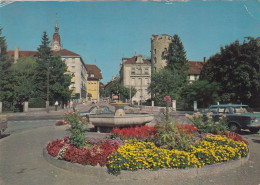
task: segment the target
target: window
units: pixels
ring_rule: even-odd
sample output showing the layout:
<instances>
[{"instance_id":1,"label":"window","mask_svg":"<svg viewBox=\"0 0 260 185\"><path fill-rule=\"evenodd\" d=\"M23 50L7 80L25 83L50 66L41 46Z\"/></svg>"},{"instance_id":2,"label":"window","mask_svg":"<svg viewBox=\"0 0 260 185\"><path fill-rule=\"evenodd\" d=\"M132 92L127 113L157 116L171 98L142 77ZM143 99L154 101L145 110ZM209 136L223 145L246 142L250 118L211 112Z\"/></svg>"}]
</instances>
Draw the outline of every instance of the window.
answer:
<instances>
[{"instance_id":1,"label":"window","mask_svg":"<svg viewBox=\"0 0 260 185\"><path fill-rule=\"evenodd\" d=\"M142 69L140 68L138 68L138 74L142 74Z\"/></svg>"},{"instance_id":2,"label":"window","mask_svg":"<svg viewBox=\"0 0 260 185\"><path fill-rule=\"evenodd\" d=\"M156 72L156 67L154 67L154 71Z\"/></svg>"},{"instance_id":3,"label":"window","mask_svg":"<svg viewBox=\"0 0 260 185\"><path fill-rule=\"evenodd\" d=\"M131 85L133 85L134 87L135 83L135 78L132 78L131 81Z\"/></svg>"},{"instance_id":4,"label":"window","mask_svg":"<svg viewBox=\"0 0 260 185\"><path fill-rule=\"evenodd\" d=\"M92 77L94 77L94 74L89 75Z\"/></svg>"},{"instance_id":5,"label":"window","mask_svg":"<svg viewBox=\"0 0 260 185\"><path fill-rule=\"evenodd\" d=\"M157 61L156 57L154 57L154 63L158 62Z\"/></svg>"},{"instance_id":6,"label":"window","mask_svg":"<svg viewBox=\"0 0 260 185\"><path fill-rule=\"evenodd\" d=\"M148 78L145 78L145 85L148 85Z\"/></svg>"},{"instance_id":7,"label":"window","mask_svg":"<svg viewBox=\"0 0 260 185\"><path fill-rule=\"evenodd\" d=\"M139 78L138 81L139 85L142 85L142 78Z\"/></svg>"},{"instance_id":8,"label":"window","mask_svg":"<svg viewBox=\"0 0 260 185\"><path fill-rule=\"evenodd\" d=\"M156 54L156 49L154 49L154 54Z\"/></svg>"},{"instance_id":9,"label":"window","mask_svg":"<svg viewBox=\"0 0 260 185\"><path fill-rule=\"evenodd\" d=\"M131 74L134 75L135 73L135 68L131 68Z\"/></svg>"},{"instance_id":10,"label":"window","mask_svg":"<svg viewBox=\"0 0 260 185\"><path fill-rule=\"evenodd\" d=\"M145 68L145 74L148 75L149 73L149 69L147 68Z\"/></svg>"}]
</instances>

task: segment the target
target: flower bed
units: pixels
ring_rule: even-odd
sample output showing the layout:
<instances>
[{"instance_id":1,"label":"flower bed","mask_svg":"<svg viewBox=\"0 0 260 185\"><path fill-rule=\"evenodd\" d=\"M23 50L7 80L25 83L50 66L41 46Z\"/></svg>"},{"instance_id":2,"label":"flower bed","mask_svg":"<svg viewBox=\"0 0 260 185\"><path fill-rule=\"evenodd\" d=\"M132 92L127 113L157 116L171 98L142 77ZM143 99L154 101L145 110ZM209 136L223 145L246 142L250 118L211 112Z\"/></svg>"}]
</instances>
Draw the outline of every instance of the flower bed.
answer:
<instances>
[{"instance_id":1,"label":"flower bed","mask_svg":"<svg viewBox=\"0 0 260 185\"><path fill-rule=\"evenodd\" d=\"M226 161L238 159L248 156L248 143L243 137L238 134L226 131L221 125L208 122L207 127L199 127L199 129L193 125L180 125L172 123L169 120L164 123L158 123L153 127L144 126L119 129L113 129L108 139L86 139L83 127L84 121L75 113L67 114L68 119L64 119L72 126L69 130L72 136L58 139L47 144L47 152L52 156L58 159L65 160L72 163L78 163L83 165L102 166L107 166L109 172L113 174L119 174L121 170L127 170L134 171L140 169L146 169L157 170L163 168L173 168L200 167ZM211 130L213 133L205 133L204 130ZM201 120L197 120L197 125Z\"/></svg>"}]
</instances>

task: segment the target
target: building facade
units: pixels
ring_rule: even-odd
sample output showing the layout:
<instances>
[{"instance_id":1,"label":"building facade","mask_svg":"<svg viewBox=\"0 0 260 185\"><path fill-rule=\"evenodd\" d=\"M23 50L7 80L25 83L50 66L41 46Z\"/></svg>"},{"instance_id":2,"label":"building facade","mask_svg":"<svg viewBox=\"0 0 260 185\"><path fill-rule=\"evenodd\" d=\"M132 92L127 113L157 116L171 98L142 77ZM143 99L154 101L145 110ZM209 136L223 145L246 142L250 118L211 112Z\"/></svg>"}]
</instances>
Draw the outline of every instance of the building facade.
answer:
<instances>
[{"instance_id":1,"label":"building facade","mask_svg":"<svg viewBox=\"0 0 260 185\"><path fill-rule=\"evenodd\" d=\"M59 28L58 26L57 19L56 17L55 31L53 35L53 38L50 46L54 54L60 55L62 60L66 63L67 67L67 73L69 73L72 77L71 84L69 87L72 91L72 97L76 98L85 99L86 99L87 95L87 88L86 83L87 85L87 69L83 60L79 54L73 52L66 49L63 49L59 32ZM10 59L14 61L15 64L19 58L24 57L28 57L29 56L37 58L38 54L38 51L19 51L19 50L18 46L17 48L16 46L14 50L9 50L8 53Z\"/></svg>"},{"instance_id":2,"label":"building facade","mask_svg":"<svg viewBox=\"0 0 260 185\"><path fill-rule=\"evenodd\" d=\"M137 91L135 95L132 99L132 102L136 102L136 103L150 99L151 97L150 93L148 93L148 88L151 81L151 62L148 60L144 60L142 56L143 55L138 55L131 58L123 58L122 61L120 68L120 83L125 87L129 88L134 87Z\"/></svg>"},{"instance_id":3,"label":"building facade","mask_svg":"<svg viewBox=\"0 0 260 185\"><path fill-rule=\"evenodd\" d=\"M100 101L100 81L102 78L102 73L100 69L95 65L91 65L87 64L86 67L88 72L87 85L87 100L90 101Z\"/></svg>"}]
</instances>

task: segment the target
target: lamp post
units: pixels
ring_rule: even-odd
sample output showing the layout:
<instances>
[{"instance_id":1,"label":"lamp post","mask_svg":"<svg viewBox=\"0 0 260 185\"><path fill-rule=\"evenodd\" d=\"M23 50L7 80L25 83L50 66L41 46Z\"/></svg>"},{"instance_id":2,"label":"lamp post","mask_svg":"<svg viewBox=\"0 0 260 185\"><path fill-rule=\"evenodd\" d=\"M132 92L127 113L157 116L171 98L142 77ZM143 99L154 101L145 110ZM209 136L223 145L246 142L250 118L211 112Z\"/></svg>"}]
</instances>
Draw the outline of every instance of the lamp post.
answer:
<instances>
[{"instance_id":1,"label":"lamp post","mask_svg":"<svg viewBox=\"0 0 260 185\"><path fill-rule=\"evenodd\" d=\"M50 110L49 109L49 76L50 70L49 72L49 67L50 63L49 65L50 62L48 58L47 61L47 96L46 107L46 111L48 114Z\"/></svg>"}]
</instances>

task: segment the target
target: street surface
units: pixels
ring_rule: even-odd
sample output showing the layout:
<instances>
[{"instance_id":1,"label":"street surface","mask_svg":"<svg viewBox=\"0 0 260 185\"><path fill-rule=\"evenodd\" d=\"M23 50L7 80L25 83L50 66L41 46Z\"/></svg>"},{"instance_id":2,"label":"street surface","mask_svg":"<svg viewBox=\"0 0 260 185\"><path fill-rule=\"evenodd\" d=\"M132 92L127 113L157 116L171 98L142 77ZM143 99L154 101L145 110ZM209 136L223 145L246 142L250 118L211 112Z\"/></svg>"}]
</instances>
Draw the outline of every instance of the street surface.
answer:
<instances>
[{"instance_id":1,"label":"street surface","mask_svg":"<svg viewBox=\"0 0 260 185\"><path fill-rule=\"evenodd\" d=\"M60 169L47 162L43 157L42 152L48 142L68 135L65 126L55 126L56 120L61 120L62 116L60 115L53 115L49 116L43 115L37 116L29 116L19 117L13 116L9 120L7 129L4 136L0 138L0 185L76 185L119 184L117 185L126 184L132 185L143 184L156 184L197 185L260 185L260 134L252 134L244 131L243 135L249 142L250 155L249 162L238 168L228 171L223 170L223 173L203 177L180 179L173 179L171 182L152 180L146 182L136 180L130 181L108 182L103 178L98 179L92 176L88 176L88 174L82 175L73 172ZM86 136L93 137L106 137L105 133L88 132ZM177 118L183 121L186 120L183 118ZM156 123L154 120L152 124Z\"/></svg>"}]
</instances>

